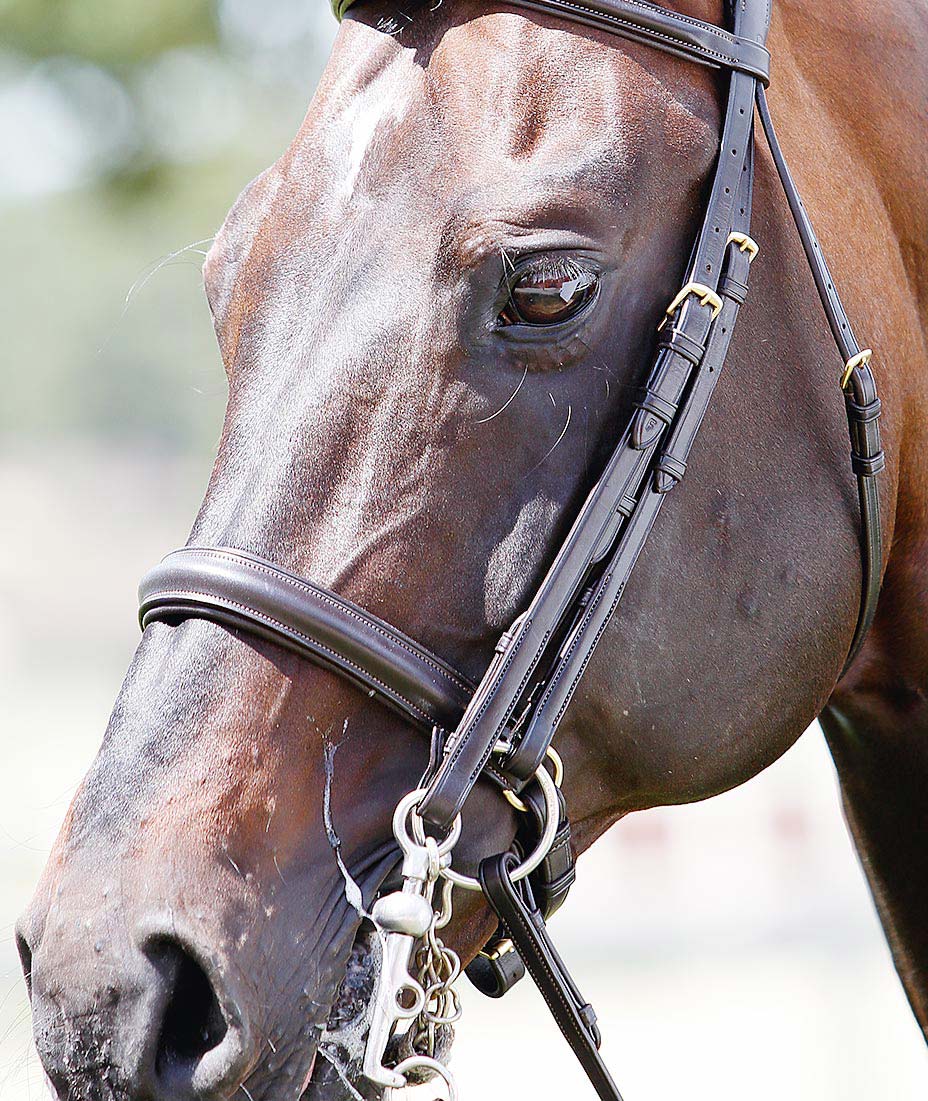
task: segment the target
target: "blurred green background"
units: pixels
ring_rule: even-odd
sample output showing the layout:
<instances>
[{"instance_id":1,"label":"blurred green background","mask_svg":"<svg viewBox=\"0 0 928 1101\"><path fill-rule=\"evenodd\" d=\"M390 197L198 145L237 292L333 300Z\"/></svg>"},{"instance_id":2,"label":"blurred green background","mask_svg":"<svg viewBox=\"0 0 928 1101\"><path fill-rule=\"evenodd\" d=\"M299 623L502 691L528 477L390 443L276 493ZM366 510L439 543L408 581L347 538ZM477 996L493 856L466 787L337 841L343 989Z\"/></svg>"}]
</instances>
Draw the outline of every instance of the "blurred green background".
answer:
<instances>
[{"instance_id":1,"label":"blurred green background","mask_svg":"<svg viewBox=\"0 0 928 1101\"><path fill-rule=\"evenodd\" d=\"M76 436L102 443L186 454L211 448L217 434L224 383L199 282L202 253L243 184L278 157L298 126L329 49L335 25L326 3L303 0L48 0L0 0L0 232L3 291L0 301L3 385L0 431L5 445Z\"/></svg>"}]
</instances>

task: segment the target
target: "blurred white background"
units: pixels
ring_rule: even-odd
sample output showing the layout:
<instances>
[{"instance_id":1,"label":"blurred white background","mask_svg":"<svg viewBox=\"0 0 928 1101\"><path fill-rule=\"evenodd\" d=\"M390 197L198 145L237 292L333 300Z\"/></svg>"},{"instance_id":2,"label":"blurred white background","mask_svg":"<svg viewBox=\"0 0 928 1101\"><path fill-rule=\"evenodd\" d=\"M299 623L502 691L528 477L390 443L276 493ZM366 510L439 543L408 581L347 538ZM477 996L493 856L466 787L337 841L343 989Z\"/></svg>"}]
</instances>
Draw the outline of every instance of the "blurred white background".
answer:
<instances>
[{"instance_id":1,"label":"blurred white background","mask_svg":"<svg viewBox=\"0 0 928 1101\"><path fill-rule=\"evenodd\" d=\"M45 1095L29 1036L28 1009L12 942L12 922L27 901L73 791L95 750L137 638L134 595L138 578L164 551L183 543L203 491L222 412L224 384L199 283L200 253L242 185L278 155L304 112L334 30L324 0L145 0L59 0L52 20L46 0L12 0L0 8L0 240L4 241L0 431L0 671L0 1101L32 1101ZM906 1004L842 821L834 776L819 732L813 728L784 759L748 786L703 805L652 812L620 824L580 864L580 883L552 928L586 995L599 1010L608 1059L629 1101L914 1101L928 1097L928 1053ZM528 980L498 1004L464 988L466 1011L454 1060L464 1100L592 1096Z\"/></svg>"}]
</instances>

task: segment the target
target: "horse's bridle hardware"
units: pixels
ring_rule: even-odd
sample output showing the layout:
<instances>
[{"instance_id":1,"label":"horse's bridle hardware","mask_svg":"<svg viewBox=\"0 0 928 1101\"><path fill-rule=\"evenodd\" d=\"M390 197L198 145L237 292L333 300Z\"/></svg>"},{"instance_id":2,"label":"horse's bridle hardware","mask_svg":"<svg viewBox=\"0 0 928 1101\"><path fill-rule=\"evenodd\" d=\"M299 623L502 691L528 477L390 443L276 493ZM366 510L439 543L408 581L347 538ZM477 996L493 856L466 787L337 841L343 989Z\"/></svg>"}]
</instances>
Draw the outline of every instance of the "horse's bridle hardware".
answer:
<instances>
[{"instance_id":1,"label":"horse's bridle hardware","mask_svg":"<svg viewBox=\"0 0 928 1101\"><path fill-rule=\"evenodd\" d=\"M852 356L847 361L841 378L840 385L842 390L846 389L853 373L855 369L868 365L872 358L872 349L866 348Z\"/></svg>"},{"instance_id":2,"label":"horse's bridle hardware","mask_svg":"<svg viewBox=\"0 0 928 1101\"><path fill-rule=\"evenodd\" d=\"M729 234L727 241L728 244L734 243L739 245L740 250L746 253L751 261L759 254L759 246L757 242L746 233L734 231Z\"/></svg>"},{"instance_id":3,"label":"horse's bridle hardware","mask_svg":"<svg viewBox=\"0 0 928 1101\"><path fill-rule=\"evenodd\" d=\"M689 296L693 295L697 298L701 306L711 306L712 312L711 316L713 321L721 311L723 304L721 297L711 288L702 283L690 281L684 286L671 301L665 310L665 314L659 323L658 330L662 330Z\"/></svg>"},{"instance_id":4,"label":"horse's bridle hardware","mask_svg":"<svg viewBox=\"0 0 928 1101\"><path fill-rule=\"evenodd\" d=\"M451 919L450 903L446 900L438 911L433 904L434 890L443 869L450 863L451 853L461 834L461 817L455 819L446 837L440 841L425 834L424 826L416 816L416 809L425 792L418 788L400 800L393 817L393 833L403 855L401 890L379 897L372 908L371 919L381 942L381 963L373 995L369 1030L362 1065L364 1075L372 1082L387 1089L402 1089L406 1084L408 1073L424 1059L432 1063L434 1051L418 1052L393 1068L386 1066L385 1059L388 1045L402 1024L412 1027L414 1022L429 1011L430 992L411 971L419 944L434 951L442 963L447 960L454 975L459 968L459 960L437 937L436 932ZM438 1020L455 1020L460 1011L455 997L451 1014L432 1014ZM453 1081L442 1066L441 1072L454 1096L455 1089ZM410 822L414 825L411 834L407 826Z\"/></svg>"},{"instance_id":5,"label":"horse's bridle hardware","mask_svg":"<svg viewBox=\"0 0 928 1101\"><path fill-rule=\"evenodd\" d=\"M562 786L564 775L564 765L561 756L553 746L549 746L546 755L546 759L551 761L553 768L553 777L555 785L559 790ZM512 807L521 813L529 813L529 808L525 802L507 788L503 788L503 795Z\"/></svg>"},{"instance_id":6,"label":"horse's bridle hardware","mask_svg":"<svg viewBox=\"0 0 928 1101\"><path fill-rule=\"evenodd\" d=\"M510 938L505 938L494 945L492 951L482 950L479 954L484 958L491 961L495 961L515 950L515 946Z\"/></svg>"},{"instance_id":7,"label":"horse's bridle hardware","mask_svg":"<svg viewBox=\"0 0 928 1101\"><path fill-rule=\"evenodd\" d=\"M538 868L548 855L555 841L560 823L560 813L559 790L554 779L545 767L541 764L536 773L535 779L545 797L545 824L539 840L532 853L517 865L511 873L512 880L517 883L527 878ZM449 865L442 866L439 874L455 886L469 891L480 892L481 886L477 878L457 872Z\"/></svg>"},{"instance_id":8,"label":"horse's bridle hardware","mask_svg":"<svg viewBox=\"0 0 928 1101\"><path fill-rule=\"evenodd\" d=\"M879 432L880 405L870 364L872 351L859 347L775 134L767 103L769 0L725 0L726 29L642 0L509 0L510 4L609 32L729 73L720 145L703 223L694 243L684 284L659 321L659 337L629 420L530 602L501 637L480 683L475 686L442 659L395 628L334 593L241 549L190 546L170 555L141 581L140 624L200 617L267 638L347 678L432 736L431 762L421 785L398 803L393 832L403 854L403 889L376 901L371 914L384 950L362 1070L369 1080L389 1090L401 1087L411 1073L438 1073L456 1098L453 1079L436 1055L435 1031L456 1021L460 1011L454 986L461 962L437 935L451 917L450 884L483 892L501 923L482 961L482 990L498 997L528 969L602 1101L622 1100L598 1053L599 1036L592 1007L585 1003L546 933L545 920L563 900L575 874L569 828L552 741L599 640L617 611L628 580L671 489L679 484L726 359L758 246L750 235L756 110L844 368L841 379L861 514L862 596L845 669L855 660L873 620L882 576L883 547L877 478L885 463ZM518 810L518 850L482 860L477 879L452 870L451 859L467 797L481 779L496 784ZM407 1057L386 1054L405 1024ZM339 17L354 0L334 0ZM439 880L444 880L440 906L433 901ZM706 310L681 307L691 296ZM521 963L506 948L513 943ZM544 765L553 759L554 778Z\"/></svg>"}]
</instances>

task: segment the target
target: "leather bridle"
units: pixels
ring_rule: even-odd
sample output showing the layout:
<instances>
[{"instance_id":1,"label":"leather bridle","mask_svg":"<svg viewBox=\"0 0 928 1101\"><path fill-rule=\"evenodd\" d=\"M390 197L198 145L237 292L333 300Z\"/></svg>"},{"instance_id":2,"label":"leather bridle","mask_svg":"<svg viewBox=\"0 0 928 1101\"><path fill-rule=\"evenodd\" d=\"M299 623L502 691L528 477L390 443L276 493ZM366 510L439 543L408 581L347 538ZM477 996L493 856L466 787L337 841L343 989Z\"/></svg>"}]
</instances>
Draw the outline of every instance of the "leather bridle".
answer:
<instances>
[{"instance_id":1,"label":"leather bridle","mask_svg":"<svg viewBox=\"0 0 928 1101\"><path fill-rule=\"evenodd\" d=\"M500 640L489 667L476 687L425 647L342 597L240 549L189 547L174 552L142 580L140 591L140 624L201 617L266 638L343 675L433 736L432 761L415 812L439 836L450 830L478 779L488 777L512 796L538 804L536 778L590 657L614 614L663 503L684 477L688 457L723 368L758 246L751 237L755 105L843 364L840 379L849 424L851 462L860 501L863 581L859 616L845 669L859 651L874 618L882 573L882 541L877 476L885 464L879 434L880 403L870 365L871 352L858 345L777 140L765 98L770 59L766 47L771 0L735 0L726 4L730 31L638 0L509 0L511 6L534 10L617 34L731 73L718 159L703 224L694 244L686 280L662 317L656 351L624 431L531 602ZM598 1057L596 1025L544 933L543 916L561 901L572 876L571 860L551 863L531 882L545 898L536 903L510 880L514 857L504 854L481 865L480 884L547 999L602 1098L615 1101L619 1094ZM505 966L498 963L492 975L501 991L511 985ZM339 17L353 0L337 0Z\"/></svg>"}]
</instances>

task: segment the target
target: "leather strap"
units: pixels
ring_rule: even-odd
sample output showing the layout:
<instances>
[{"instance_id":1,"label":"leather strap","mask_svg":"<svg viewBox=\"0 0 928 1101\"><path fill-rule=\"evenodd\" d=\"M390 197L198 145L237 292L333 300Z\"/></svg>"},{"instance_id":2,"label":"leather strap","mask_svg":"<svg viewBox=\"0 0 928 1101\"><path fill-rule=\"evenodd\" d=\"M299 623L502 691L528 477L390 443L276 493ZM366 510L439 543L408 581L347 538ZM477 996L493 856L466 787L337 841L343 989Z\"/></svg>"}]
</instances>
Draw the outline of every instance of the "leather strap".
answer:
<instances>
[{"instance_id":1,"label":"leather strap","mask_svg":"<svg viewBox=\"0 0 928 1101\"><path fill-rule=\"evenodd\" d=\"M720 368L733 326L714 323L717 315L703 292L683 296L659 345L645 391L599 482L595 485L529 607L501 640L491 665L448 743L446 755L420 806L420 814L438 829L445 829L460 810L499 741L512 743L512 751L501 767L516 782L527 782L545 753L576 684L615 609L666 495L655 488L679 480L683 470L678 457L689 449L717 372L704 371L702 386L689 386L698 374L712 333L717 342L716 363ZM718 294L725 260L731 263L730 232L748 225L752 176L753 110L757 80L738 71L732 73L719 155L704 222L695 246L686 285ZM694 409L668 452L654 490L647 486L660 448L682 406ZM747 22L753 37L766 38L768 9L765 4L738 7L736 27ZM728 294L729 311L736 314L744 294ZM747 279L747 264L733 281L733 288Z\"/></svg>"},{"instance_id":2,"label":"leather strap","mask_svg":"<svg viewBox=\"0 0 928 1101\"><path fill-rule=\"evenodd\" d=\"M499 926L497 932L465 969L465 975L480 993L492 999L499 999L509 992L513 987L525 977L526 972L523 962L503 927Z\"/></svg>"},{"instance_id":3,"label":"leather strap","mask_svg":"<svg viewBox=\"0 0 928 1101\"><path fill-rule=\"evenodd\" d=\"M547 921L563 904L576 879L576 861L573 850L570 825L565 798L558 791L559 825L552 845L540 866L528 877L533 900L543 920ZM524 976L525 970L518 955L513 949L505 929L500 927L484 948L464 971L480 992L491 998L500 998ZM519 796L524 810L519 814L514 850L520 857L535 850L544 831L546 823L546 801L539 785L536 781L526 786Z\"/></svg>"},{"instance_id":4,"label":"leather strap","mask_svg":"<svg viewBox=\"0 0 928 1101\"><path fill-rule=\"evenodd\" d=\"M539 753L543 757L596 648L625 591L625 587L665 499L683 477L691 449L722 371L743 296L732 292L732 286L746 287L751 258L734 240L729 244L724 276L719 284L723 305L709 337L705 352L690 379L687 398L669 430L661 437L655 461L608 566L586 602L581 615L555 665L548 671L544 690L510 758L504 762L505 769L521 777L532 765ZM749 223L751 171L742 172L743 185L740 191L739 217L735 225Z\"/></svg>"},{"instance_id":5,"label":"leather strap","mask_svg":"<svg viewBox=\"0 0 928 1101\"><path fill-rule=\"evenodd\" d=\"M576 862L573 849L570 823L563 793L558 791L559 825L553 843L541 865L529 876L533 896L544 918L549 920L563 904L576 879ZM526 786L519 797L526 809L519 814L516 838L517 850L523 855L533 852L544 832L546 821L546 802L539 784L535 782Z\"/></svg>"},{"instance_id":6,"label":"leather strap","mask_svg":"<svg viewBox=\"0 0 928 1101\"><path fill-rule=\"evenodd\" d=\"M763 43L731 33L723 28L642 0L503 0L508 5L558 15L570 22L589 26L648 44L708 66L742 72L759 80L765 85L769 83L770 56ZM332 0L333 11L339 20L358 0Z\"/></svg>"},{"instance_id":7,"label":"leather strap","mask_svg":"<svg viewBox=\"0 0 928 1101\"><path fill-rule=\"evenodd\" d=\"M727 31L719 26L686 16L660 6L635 0L504 0L509 5L561 16L570 22L582 24L645 43L705 65L744 73L768 85L770 72L770 56L763 44Z\"/></svg>"},{"instance_id":8,"label":"leather strap","mask_svg":"<svg viewBox=\"0 0 928 1101\"><path fill-rule=\"evenodd\" d=\"M206 618L259 635L340 673L423 728L454 726L474 688L469 681L432 653L389 624L347 600L254 555L233 549L189 547L173 552L143 578L139 591L141 628L157 620L172 622L191 617Z\"/></svg>"},{"instance_id":9,"label":"leather strap","mask_svg":"<svg viewBox=\"0 0 928 1101\"><path fill-rule=\"evenodd\" d=\"M848 669L859 652L874 620L881 586L883 563L882 531L877 476L885 468L885 457L881 447L879 424L881 408L869 359L857 366L848 376L844 389L851 442L852 468L857 478L862 523L861 532L863 571L862 599L856 628L844 669ZM757 92L758 113L828 321L837 347L845 365L858 356L861 350L836 288L820 245L783 155L769 111L764 90L760 87Z\"/></svg>"},{"instance_id":10,"label":"leather strap","mask_svg":"<svg viewBox=\"0 0 928 1101\"><path fill-rule=\"evenodd\" d=\"M512 940L525 966L546 1002L563 1035L577 1057L601 1101L622 1101L622 1097L599 1053L600 1035L593 1007L584 1000L548 935L543 918L527 888L519 888L512 882L511 872L519 860L512 852L482 860L478 874L484 894Z\"/></svg>"}]
</instances>

